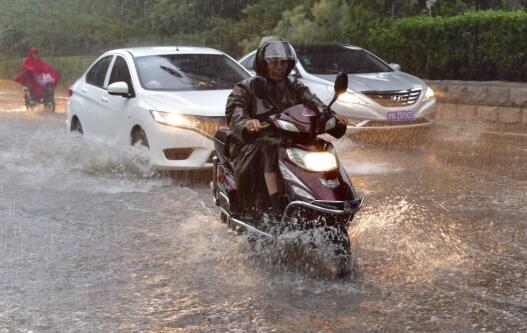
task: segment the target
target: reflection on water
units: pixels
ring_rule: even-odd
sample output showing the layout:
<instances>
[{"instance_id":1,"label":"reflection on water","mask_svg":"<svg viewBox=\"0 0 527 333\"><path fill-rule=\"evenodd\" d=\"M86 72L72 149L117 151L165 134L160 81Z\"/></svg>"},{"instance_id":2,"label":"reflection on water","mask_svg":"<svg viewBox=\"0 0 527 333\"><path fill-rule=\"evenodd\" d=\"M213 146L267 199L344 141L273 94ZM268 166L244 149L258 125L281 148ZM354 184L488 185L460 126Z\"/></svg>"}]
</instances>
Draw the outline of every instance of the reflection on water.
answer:
<instances>
[{"instance_id":1,"label":"reflection on water","mask_svg":"<svg viewBox=\"0 0 527 333\"><path fill-rule=\"evenodd\" d=\"M342 163L346 166L357 189L367 194L364 206L349 229L358 272L352 279L334 280L329 273L325 254L286 236L273 245L234 232L221 223L206 181L194 184L177 179L181 174L159 175L150 169L146 150L130 147L115 147L72 135L65 130L63 109L55 115L42 112L5 112L20 107L17 93L0 95L8 106L0 112L0 318L0 332L108 332L356 332L526 332L527 280L526 180L522 148L462 141L451 144L452 135L438 136L431 143L415 146L381 145L347 139L335 143Z\"/></svg>"}]
</instances>

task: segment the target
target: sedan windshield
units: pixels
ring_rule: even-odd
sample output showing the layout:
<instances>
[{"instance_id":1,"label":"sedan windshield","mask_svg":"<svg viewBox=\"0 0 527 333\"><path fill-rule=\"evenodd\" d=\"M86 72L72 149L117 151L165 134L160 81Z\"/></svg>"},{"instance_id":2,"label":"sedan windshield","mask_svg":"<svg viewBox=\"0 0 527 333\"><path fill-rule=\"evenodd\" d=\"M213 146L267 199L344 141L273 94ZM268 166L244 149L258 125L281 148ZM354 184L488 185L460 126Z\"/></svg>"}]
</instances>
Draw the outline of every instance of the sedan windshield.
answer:
<instances>
[{"instance_id":1,"label":"sedan windshield","mask_svg":"<svg viewBox=\"0 0 527 333\"><path fill-rule=\"evenodd\" d=\"M308 73L315 74L336 74L343 70L349 74L389 72L393 70L379 59L363 49L355 48L351 48L340 46L320 46L318 47L299 47L297 50L297 55L300 62Z\"/></svg>"},{"instance_id":2,"label":"sedan windshield","mask_svg":"<svg viewBox=\"0 0 527 333\"><path fill-rule=\"evenodd\" d=\"M137 70L142 87L148 90L171 91L214 90L221 90L232 89L235 84L249 77L249 75L236 63L223 55L211 54L172 54L170 55L161 55L137 57L136 62Z\"/></svg>"}]
</instances>

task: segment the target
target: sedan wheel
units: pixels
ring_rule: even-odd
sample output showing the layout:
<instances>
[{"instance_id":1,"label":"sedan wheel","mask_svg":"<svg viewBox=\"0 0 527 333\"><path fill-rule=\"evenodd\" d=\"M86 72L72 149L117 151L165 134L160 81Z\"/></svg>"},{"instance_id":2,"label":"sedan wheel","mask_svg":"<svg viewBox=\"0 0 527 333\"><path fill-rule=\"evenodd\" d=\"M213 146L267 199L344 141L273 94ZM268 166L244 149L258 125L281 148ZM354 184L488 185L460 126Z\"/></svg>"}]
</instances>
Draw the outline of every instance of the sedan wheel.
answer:
<instances>
[{"instance_id":1,"label":"sedan wheel","mask_svg":"<svg viewBox=\"0 0 527 333\"><path fill-rule=\"evenodd\" d=\"M131 143L134 147L137 144L139 144L147 148L149 148L149 145L148 140L146 136L146 134L142 128L137 128L132 132Z\"/></svg>"},{"instance_id":2,"label":"sedan wheel","mask_svg":"<svg viewBox=\"0 0 527 333\"><path fill-rule=\"evenodd\" d=\"M71 128L71 132L75 132L80 134L83 135L83 130L80 121L76 118L74 118Z\"/></svg>"}]
</instances>

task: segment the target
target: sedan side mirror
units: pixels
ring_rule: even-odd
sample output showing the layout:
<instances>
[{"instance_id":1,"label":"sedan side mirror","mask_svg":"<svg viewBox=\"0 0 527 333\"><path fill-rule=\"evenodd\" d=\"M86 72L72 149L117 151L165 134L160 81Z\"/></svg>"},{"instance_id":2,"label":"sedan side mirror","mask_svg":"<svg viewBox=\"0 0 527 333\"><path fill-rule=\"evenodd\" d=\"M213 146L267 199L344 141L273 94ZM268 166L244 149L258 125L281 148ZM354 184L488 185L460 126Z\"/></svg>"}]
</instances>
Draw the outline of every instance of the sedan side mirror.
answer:
<instances>
[{"instance_id":1,"label":"sedan side mirror","mask_svg":"<svg viewBox=\"0 0 527 333\"><path fill-rule=\"evenodd\" d=\"M390 63L389 66L393 69L398 71L401 70L401 66L398 64L394 63Z\"/></svg>"},{"instance_id":2,"label":"sedan side mirror","mask_svg":"<svg viewBox=\"0 0 527 333\"><path fill-rule=\"evenodd\" d=\"M289 74L289 76L298 77L299 75L298 71L294 68L293 68Z\"/></svg>"},{"instance_id":3,"label":"sedan side mirror","mask_svg":"<svg viewBox=\"0 0 527 333\"><path fill-rule=\"evenodd\" d=\"M121 96L127 98L131 97L129 92L129 88L127 83L123 81L118 81L120 82L115 82L109 85L107 90L110 95L114 95Z\"/></svg>"}]
</instances>

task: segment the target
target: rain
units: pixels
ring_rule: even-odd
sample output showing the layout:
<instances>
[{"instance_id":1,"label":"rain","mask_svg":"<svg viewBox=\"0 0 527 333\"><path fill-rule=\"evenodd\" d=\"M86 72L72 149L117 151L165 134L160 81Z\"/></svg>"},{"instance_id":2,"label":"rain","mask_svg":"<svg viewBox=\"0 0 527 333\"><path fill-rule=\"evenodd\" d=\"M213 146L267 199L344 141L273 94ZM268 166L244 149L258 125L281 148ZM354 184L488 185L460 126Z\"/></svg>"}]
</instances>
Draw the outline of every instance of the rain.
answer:
<instances>
[{"instance_id":1,"label":"rain","mask_svg":"<svg viewBox=\"0 0 527 333\"><path fill-rule=\"evenodd\" d=\"M411 42L400 37L398 28L429 23L427 44L439 32L431 24L454 16L461 21L480 14L489 20L524 19L526 15L526 1L358 1L300 0L290 1L244 0L148 1L0 0L0 241L0 333L41 332L527 332L527 89L525 41L515 44L514 33L501 31L507 47L497 42L492 59L508 59L510 63L486 63L477 54L485 45L460 46L456 53L444 39L427 47L426 53L415 56L417 48L397 49ZM76 133L67 123L68 89L102 53L112 49L146 46L204 46L217 49L238 60L255 49L263 36L278 35L296 44L355 44L374 52L388 63L399 63L404 71L423 79L434 91L437 102L434 124L426 130L411 129L356 131L339 139L329 138L356 191L364 195L364 203L348 227L354 268L353 273L343 278L334 277L325 246L310 248L307 244L321 235L303 232L284 234L272 243L223 224L211 190L212 170L158 170L151 164L149 147L122 145ZM38 47L39 56L61 73L60 83L54 89L55 111L40 103L26 108L22 86L12 79L19 71L30 47ZM441 68L440 55L459 53L462 59ZM509 58L500 58L500 52L514 54Z\"/></svg>"}]
</instances>

